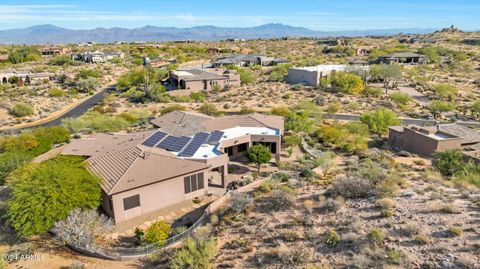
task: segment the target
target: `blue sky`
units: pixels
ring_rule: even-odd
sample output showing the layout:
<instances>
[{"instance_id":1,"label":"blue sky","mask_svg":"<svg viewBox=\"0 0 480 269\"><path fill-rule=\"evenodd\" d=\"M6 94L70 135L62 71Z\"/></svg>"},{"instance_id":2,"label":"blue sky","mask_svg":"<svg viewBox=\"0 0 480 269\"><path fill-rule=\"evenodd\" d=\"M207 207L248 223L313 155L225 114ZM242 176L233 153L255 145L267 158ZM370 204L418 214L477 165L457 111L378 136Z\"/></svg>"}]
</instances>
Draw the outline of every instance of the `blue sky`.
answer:
<instances>
[{"instance_id":1,"label":"blue sky","mask_svg":"<svg viewBox=\"0 0 480 269\"><path fill-rule=\"evenodd\" d=\"M0 5L0 29L21 28L41 24L50 24L75 29L90 29L98 27L121 27L132 28L148 25L186 27L202 25L211 25L227 27L247 27L270 23L281 23L297 26L301 26L316 30L354 30L400 28L443 28L453 24L465 30L480 30L480 0L364 0L208 0L119 0L115 1L97 0L69 1L47 1L1 0Z\"/></svg>"}]
</instances>

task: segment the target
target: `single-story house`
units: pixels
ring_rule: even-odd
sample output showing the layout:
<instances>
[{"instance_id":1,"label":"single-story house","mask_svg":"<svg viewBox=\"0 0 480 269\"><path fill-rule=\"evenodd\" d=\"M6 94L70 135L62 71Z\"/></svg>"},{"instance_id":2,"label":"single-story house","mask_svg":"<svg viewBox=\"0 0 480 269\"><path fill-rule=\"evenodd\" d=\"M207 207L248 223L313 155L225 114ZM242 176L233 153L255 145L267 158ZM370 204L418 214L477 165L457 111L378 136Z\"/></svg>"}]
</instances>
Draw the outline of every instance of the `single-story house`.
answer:
<instances>
[{"instance_id":1,"label":"single-story house","mask_svg":"<svg viewBox=\"0 0 480 269\"><path fill-rule=\"evenodd\" d=\"M218 87L222 88L226 86L239 86L241 82L238 74L231 70L203 69L190 69L186 70L175 70L169 72L169 78L170 88L173 89L192 90L196 91L205 90L211 90L215 88L213 87Z\"/></svg>"},{"instance_id":2,"label":"single-story house","mask_svg":"<svg viewBox=\"0 0 480 269\"><path fill-rule=\"evenodd\" d=\"M77 54L73 54L72 57L73 60L82 61L84 61L88 63L104 63L108 61L116 58L123 59L125 55L124 54L123 52L104 52L100 51L96 50L98 51L90 51L83 53Z\"/></svg>"},{"instance_id":3,"label":"single-story house","mask_svg":"<svg viewBox=\"0 0 480 269\"><path fill-rule=\"evenodd\" d=\"M46 47L42 47L39 49L42 55L66 55L70 53L71 51L71 49L67 47L53 46L44 46Z\"/></svg>"},{"instance_id":4,"label":"single-story house","mask_svg":"<svg viewBox=\"0 0 480 269\"><path fill-rule=\"evenodd\" d=\"M424 156L430 156L435 152L447 150L456 149L472 152L476 150L468 150L480 147L480 133L477 131L466 126L455 124L437 124L439 125L424 127L415 125L403 126L393 126L389 127L389 136L388 140L391 147L397 150L402 150Z\"/></svg>"},{"instance_id":5,"label":"single-story house","mask_svg":"<svg viewBox=\"0 0 480 269\"><path fill-rule=\"evenodd\" d=\"M316 87L320 85L321 78L325 77L329 75L333 72L343 71L345 72L352 71L356 69L364 70L368 70L369 68L368 66L364 66L338 65L316 65L318 66L300 67L293 67L288 69L288 73L286 81L292 84L301 84L307 86L312 86Z\"/></svg>"},{"instance_id":6,"label":"single-story house","mask_svg":"<svg viewBox=\"0 0 480 269\"><path fill-rule=\"evenodd\" d=\"M263 55L253 54L236 54L234 55L228 55L217 58L213 63L213 67L217 68L218 67L232 66L244 67L242 66L259 65L264 66L275 65L280 63L284 63L289 62L285 59L276 59L276 58Z\"/></svg>"},{"instance_id":7,"label":"single-story house","mask_svg":"<svg viewBox=\"0 0 480 269\"><path fill-rule=\"evenodd\" d=\"M378 63L393 64L393 63L408 64L424 64L428 63L428 57L422 54L407 52L398 52L396 53L380 56L377 60Z\"/></svg>"},{"instance_id":8,"label":"single-story house","mask_svg":"<svg viewBox=\"0 0 480 269\"><path fill-rule=\"evenodd\" d=\"M228 116L216 118L193 112L175 111L151 120L158 129L128 134L97 134L90 137L74 140L63 150L62 155L86 156L87 168L101 179L102 197L102 206L106 213L118 223L197 197L208 194L211 188L226 188L230 182L228 175L228 165L230 161L239 157L252 145L263 144L269 148L277 160L280 156L280 146L284 128L283 118L258 114Z\"/></svg>"},{"instance_id":9,"label":"single-story house","mask_svg":"<svg viewBox=\"0 0 480 269\"><path fill-rule=\"evenodd\" d=\"M9 78L16 77L18 78L23 82L27 81L25 80L30 80L30 83L40 82L46 80L55 80L55 75L51 73L33 73L29 71L18 71L14 69L3 69L5 70L0 70L0 84L3 84L8 83Z\"/></svg>"}]
</instances>

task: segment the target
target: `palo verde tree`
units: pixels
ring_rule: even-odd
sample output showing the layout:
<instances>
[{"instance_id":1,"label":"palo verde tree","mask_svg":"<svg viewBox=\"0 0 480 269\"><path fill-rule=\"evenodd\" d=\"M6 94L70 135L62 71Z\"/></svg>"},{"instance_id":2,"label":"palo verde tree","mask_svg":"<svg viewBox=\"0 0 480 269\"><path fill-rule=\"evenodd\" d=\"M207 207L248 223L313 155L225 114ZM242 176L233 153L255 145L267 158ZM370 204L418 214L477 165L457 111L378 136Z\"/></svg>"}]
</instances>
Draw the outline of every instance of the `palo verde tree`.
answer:
<instances>
[{"instance_id":1,"label":"palo verde tree","mask_svg":"<svg viewBox=\"0 0 480 269\"><path fill-rule=\"evenodd\" d=\"M400 120L394 112L388 109L382 108L377 109L377 110L369 112L363 114L360 119L362 123L366 124L371 132L376 134L380 136L387 133L389 125L390 126L394 125L398 125L402 122Z\"/></svg>"},{"instance_id":2,"label":"palo verde tree","mask_svg":"<svg viewBox=\"0 0 480 269\"><path fill-rule=\"evenodd\" d=\"M395 88L398 80L402 78L402 66L395 64L388 65L386 64L381 64L379 65L375 65L371 67L370 71L370 75L373 80L379 80L383 82L385 93L388 93L388 88L389 90L390 85L394 88Z\"/></svg>"},{"instance_id":3,"label":"palo verde tree","mask_svg":"<svg viewBox=\"0 0 480 269\"><path fill-rule=\"evenodd\" d=\"M248 149L246 155L249 161L250 162L255 164L257 168L257 171L260 172L261 165L269 162L272 157L272 155L270 151L266 146L262 145L254 145Z\"/></svg>"},{"instance_id":4,"label":"palo verde tree","mask_svg":"<svg viewBox=\"0 0 480 269\"><path fill-rule=\"evenodd\" d=\"M86 170L83 158L74 156L60 156L39 164L33 163L27 165L11 173L7 181L11 191L12 197L7 203L7 214L9 222L19 235L24 236L30 236L38 234L43 234L54 227L55 223L67 217L72 210L76 208L85 209L93 209L99 207L100 195L99 179L91 174Z\"/></svg>"}]
</instances>

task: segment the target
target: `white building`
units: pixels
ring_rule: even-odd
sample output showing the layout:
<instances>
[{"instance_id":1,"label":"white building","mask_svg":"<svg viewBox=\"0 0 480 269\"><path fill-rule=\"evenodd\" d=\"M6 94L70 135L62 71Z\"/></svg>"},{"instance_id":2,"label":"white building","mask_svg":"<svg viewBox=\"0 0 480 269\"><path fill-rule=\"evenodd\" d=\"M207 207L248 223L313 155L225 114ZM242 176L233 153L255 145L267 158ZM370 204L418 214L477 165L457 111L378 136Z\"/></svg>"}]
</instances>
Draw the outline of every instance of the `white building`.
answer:
<instances>
[{"instance_id":1,"label":"white building","mask_svg":"<svg viewBox=\"0 0 480 269\"><path fill-rule=\"evenodd\" d=\"M341 71L346 72L353 72L359 70L363 71L368 70L368 66L361 66L339 65L316 65L318 66L302 67L297 67L289 68L287 78L287 82L294 84L301 84L307 86L319 86L321 78L325 77L329 75L333 72L337 72Z\"/></svg>"}]
</instances>

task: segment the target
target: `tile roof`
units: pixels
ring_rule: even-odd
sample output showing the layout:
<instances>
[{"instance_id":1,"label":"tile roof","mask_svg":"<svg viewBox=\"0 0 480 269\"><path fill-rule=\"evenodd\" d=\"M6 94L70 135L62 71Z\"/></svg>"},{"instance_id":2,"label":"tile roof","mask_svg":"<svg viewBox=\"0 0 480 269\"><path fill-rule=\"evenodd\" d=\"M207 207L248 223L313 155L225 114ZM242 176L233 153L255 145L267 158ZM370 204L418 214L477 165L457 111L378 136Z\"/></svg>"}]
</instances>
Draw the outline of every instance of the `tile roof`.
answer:
<instances>
[{"instance_id":1,"label":"tile roof","mask_svg":"<svg viewBox=\"0 0 480 269\"><path fill-rule=\"evenodd\" d=\"M202 114L182 111L176 111L163 115L151 121L151 123L168 133L174 135L185 135L189 136L202 131L211 131L231 128L239 126L242 127L269 127L279 129L282 133L284 129L284 122L283 117L267 115L256 113L245 115L233 115L214 118Z\"/></svg>"}]
</instances>

